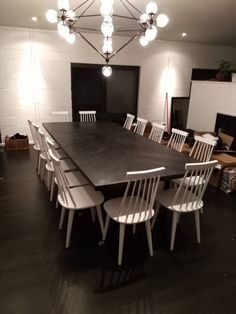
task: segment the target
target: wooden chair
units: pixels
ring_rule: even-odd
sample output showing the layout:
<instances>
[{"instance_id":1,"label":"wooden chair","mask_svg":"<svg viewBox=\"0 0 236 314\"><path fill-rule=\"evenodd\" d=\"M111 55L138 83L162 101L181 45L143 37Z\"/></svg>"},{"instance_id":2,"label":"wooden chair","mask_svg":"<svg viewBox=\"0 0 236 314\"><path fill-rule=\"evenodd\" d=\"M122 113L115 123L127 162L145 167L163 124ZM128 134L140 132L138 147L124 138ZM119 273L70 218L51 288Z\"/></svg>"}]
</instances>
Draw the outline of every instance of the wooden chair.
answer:
<instances>
[{"instance_id":1,"label":"wooden chair","mask_svg":"<svg viewBox=\"0 0 236 314\"><path fill-rule=\"evenodd\" d=\"M152 227L154 226L155 222L160 206L162 205L173 212L172 221L172 226L170 248L171 252L174 248L176 228L179 218L180 214L194 213L195 217L196 232L197 238L197 242L200 243L200 223L199 212L203 207L203 203L202 199L205 192L211 175L214 168L218 162L216 161L206 161L208 162L196 163L190 163L185 165L186 172L177 190L173 188L165 190L160 191L157 196L158 206L157 210L155 211L155 215L152 221ZM193 180L195 184L190 184Z\"/></svg>"},{"instance_id":2,"label":"wooden chair","mask_svg":"<svg viewBox=\"0 0 236 314\"><path fill-rule=\"evenodd\" d=\"M202 162L209 161L211 157L213 149L216 144L216 141L200 136L194 136L195 141L193 146L189 154L189 156L190 156ZM181 177L180 179L176 179L172 181L175 184L179 185L181 182ZM198 181L199 180L195 180L193 177L189 183L191 185ZM185 183L189 180L190 180L190 178L186 178Z\"/></svg>"},{"instance_id":3,"label":"wooden chair","mask_svg":"<svg viewBox=\"0 0 236 314\"><path fill-rule=\"evenodd\" d=\"M63 225L66 209L69 211L66 239L66 248L68 248L70 244L70 240L74 214L76 210L80 210L92 208L96 207L96 210L98 217L102 234L103 234L104 228L103 220L101 210L101 205L104 200L104 198L101 192L95 190L91 185L87 185L70 188L65 177L64 171L62 169L60 160L54 155L50 148L49 154L53 164L58 185L58 200L62 207L59 228L61 230Z\"/></svg>"},{"instance_id":4,"label":"wooden chair","mask_svg":"<svg viewBox=\"0 0 236 314\"><path fill-rule=\"evenodd\" d=\"M134 129L134 133L136 133L140 135L143 135L145 130L145 128L148 122L149 121L138 117L137 119L137 123Z\"/></svg>"},{"instance_id":5,"label":"wooden chair","mask_svg":"<svg viewBox=\"0 0 236 314\"><path fill-rule=\"evenodd\" d=\"M110 218L119 223L120 225L119 243L118 260L118 265L122 264L123 247L125 230L125 225L134 225L144 222L146 227L147 236L150 255L153 256L152 238L151 234L150 221L154 214L153 206L155 199L160 177L164 169L163 167L144 171L131 172L127 172L127 177L128 183L123 197L116 198L109 200L104 203L104 208L107 214L106 219L103 240L105 241L109 225Z\"/></svg>"},{"instance_id":6,"label":"wooden chair","mask_svg":"<svg viewBox=\"0 0 236 314\"><path fill-rule=\"evenodd\" d=\"M123 128L125 128L129 130L131 129L132 124L135 117L134 115L127 113L127 116L123 126Z\"/></svg>"},{"instance_id":7,"label":"wooden chair","mask_svg":"<svg viewBox=\"0 0 236 314\"><path fill-rule=\"evenodd\" d=\"M79 111L80 121L81 122L96 122L96 111Z\"/></svg>"},{"instance_id":8,"label":"wooden chair","mask_svg":"<svg viewBox=\"0 0 236 314\"><path fill-rule=\"evenodd\" d=\"M51 114L52 116L52 120L55 122L68 122L70 121L69 116L69 112L67 111L52 111Z\"/></svg>"},{"instance_id":9,"label":"wooden chair","mask_svg":"<svg viewBox=\"0 0 236 314\"><path fill-rule=\"evenodd\" d=\"M152 123L152 128L150 133L149 138L150 139L156 142L161 143L162 138L164 133L165 127L165 125L158 123Z\"/></svg>"},{"instance_id":10,"label":"wooden chair","mask_svg":"<svg viewBox=\"0 0 236 314\"><path fill-rule=\"evenodd\" d=\"M172 128L171 132L171 136L168 142L167 146L176 151L181 152L183 148L183 146L188 135L188 132L183 131L178 129Z\"/></svg>"},{"instance_id":11,"label":"wooden chair","mask_svg":"<svg viewBox=\"0 0 236 314\"><path fill-rule=\"evenodd\" d=\"M35 132L35 129L33 125L33 121L29 119L27 119L30 129L32 137L34 144L33 149L34 147L34 149L37 153L37 167L36 165L37 172L40 167L41 158L40 157L40 148L37 136Z\"/></svg>"}]
</instances>

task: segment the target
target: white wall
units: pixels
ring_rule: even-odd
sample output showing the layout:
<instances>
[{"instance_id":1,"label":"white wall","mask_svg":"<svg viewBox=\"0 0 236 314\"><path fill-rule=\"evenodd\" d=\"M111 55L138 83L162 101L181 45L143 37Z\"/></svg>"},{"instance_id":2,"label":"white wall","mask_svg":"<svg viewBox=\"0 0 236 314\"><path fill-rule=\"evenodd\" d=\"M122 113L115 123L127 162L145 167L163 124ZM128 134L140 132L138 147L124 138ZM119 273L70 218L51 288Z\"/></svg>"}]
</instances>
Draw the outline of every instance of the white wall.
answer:
<instances>
[{"instance_id":1,"label":"white wall","mask_svg":"<svg viewBox=\"0 0 236 314\"><path fill-rule=\"evenodd\" d=\"M236 116L236 83L228 82L199 81L193 81L192 84L191 93L188 116L187 127L199 131L206 131L213 132L215 127L216 115L218 113L223 113L231 115Z\"/></svg>"},{"instance_id":2,"label":"white wall","mask_svg":"<svg viewBox=\"0 0 236 314\"><path fill-rule=\"evenodd\" d=\"M57 32L31 29L0 27L0 126L3 138L6 134L11 135L17 132L30 134L26 121L26 116L38 122L49 121L51 110L71 110L70 62L85 63L103 63L103 59L97 54L84 42L79 37L74 47L68 44L58 36ZM224 59L236 62L236 48L187 43L156 41L144 48L136 41L129 45L125 49L112 59L112 63L123 65L141 65L141 73L138 106L138 115L151 121L163 121L166 91L168 92L169 104L172 96L188 96L192 68L215 68L219 60ZM102 41L101 37L94 35L89 35L99 47ZM122 43L122 38L118 38L113 41Z\"/></svg>"}]
</instances>

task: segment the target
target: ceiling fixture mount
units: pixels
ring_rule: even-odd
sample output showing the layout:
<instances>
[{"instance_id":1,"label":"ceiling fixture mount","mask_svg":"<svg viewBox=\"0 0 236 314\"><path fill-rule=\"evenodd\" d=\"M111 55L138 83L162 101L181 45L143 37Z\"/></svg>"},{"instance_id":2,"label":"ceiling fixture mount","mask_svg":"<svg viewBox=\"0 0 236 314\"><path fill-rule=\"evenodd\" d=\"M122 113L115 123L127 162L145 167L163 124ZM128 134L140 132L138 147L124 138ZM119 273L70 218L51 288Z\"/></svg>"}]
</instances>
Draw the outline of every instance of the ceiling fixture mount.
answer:
<instances>
[{"instance_id":1,"label":"ceiling fixture mount","mask_svg":"<svg viewBox=\"0 0 236 314\"><path fill-rule=\"evenodd\" d=\"M149 2L146 6L146 12L142 12L137 8L128 0L116 0L116 2L120 3L127 13L127 15L116 14L114 11L114 0L101 0L100 12L94 14L94 11L91 11L91 6L98 0L86 0L77 5L72 11L68 0L58 0L58 10L51 9L46 12L46 17L49 23L58 23L57 27L59 35L63 37L68 43L73 44L76 39L75 34L77 34L104 59L106 64L102 70L103 75L107 77L111 75L112 71L111 67L109 65L110 59L114 56L136 38L139 38L139 41L142 46L146 46L157 37L158 29L166 26L168 22L168 17L164 14L157 15L158 9L156 2ZM97 48L84 34L92 31L102 33L104 37L102 48ZM113 47L112 36L114 32L117 34L121 33L129 35L129 39L113 52ZM90 18L90 19L102 19L97 29L83 26L83 21ZM125 20L130 24L130 29L125 29L120 23ZM116 27L115 20L119 22Z\"/></svg>"}]
</instances>

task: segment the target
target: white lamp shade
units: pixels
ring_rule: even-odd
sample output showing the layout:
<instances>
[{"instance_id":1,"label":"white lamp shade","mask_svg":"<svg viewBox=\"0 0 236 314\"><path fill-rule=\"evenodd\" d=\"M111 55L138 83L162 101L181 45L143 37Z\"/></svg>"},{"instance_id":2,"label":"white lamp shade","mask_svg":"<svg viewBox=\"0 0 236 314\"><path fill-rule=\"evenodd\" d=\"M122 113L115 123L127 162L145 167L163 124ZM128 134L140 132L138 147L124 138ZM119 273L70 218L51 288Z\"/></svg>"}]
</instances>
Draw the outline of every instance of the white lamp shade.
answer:
<instances>
[{"instance_id":1,"label":"white lamp shade","mask_svg":"<svg viewBox=\"0 0 236 314\"><path fill-rule=\"evenodd\" d=\"M148 28L145 32L145 35L149 41L153 41L156 37L157 35L157 29L153 24L152 26Z\"/></svg>"},{"instance_id":2,"label":"white lamp shade","mask_svg":"<svg viewBox=\"0 0 236 314\"><path fill-rule=\"evenodd\" d=\"M114 27L112 23L103 22L101 26L101 30L105 38L106 37L111 37L114 30Z\"/></svg>"},{"instance_id":3,"label":"white lamp shade","mask_svg":"<svg viewBox=\"0 0 236 314\"><path fill-rule=\"evenodd\" d=\"M59 10L64 10L68 11L70 7L69 1L67 0L58 0L58 1L57 5Z\"/></svg>"},{"instance_id":4,"label":"white lamp shade","mask_svg":"<svg viewBox=\"0 0 236 314\"><path fill-rule=\"evenodd\" d=\"M48 22L51 23L56 23L57 21L57 11L52 9L49 9L46 13L45 15Z\"/></svg>"},{"instance_id":5,"label":"white lamp shade","mask_svg":"<svg viewBox=\"0 0 236 314\"><path fill-rule=\"evenodd\" d=\"M161 28L165 27L168 23L169 21L168 17L164 14L160 14L157 16L156 23L157 21L157 26Z\"/></svg>"},{"instance_id":6,"label":"white lamp shade","mask_svg":"<svg viewBox=\"0 0 236 314\"><path fill-rule=\"evenodd\" d=\"M100 10L100 14L105 17L105 16L110 15L110 17L113 13L113 6L111 2L107 1L106 2L102 2L102 4Z\"/></svg>"},{"instance_id":7,"label":"white lamp shade","mask_svg":"<svg viewBox=\"0 0 236 314\"><path fill-rule=\"evenodd\" d=\"M109 66L103 66L102 71L103 75L106 77L107 77L111 76L112 72L112 68Z\"/></svg>"},{"instance_id":8,"label":"white lamp shade","mask_svg":"<svg viewBox=\"0 0 236 314\"><path fill-rule=\"evenodd\" d=\"M65 38L68 43L73 44L75 43L75 34L73 33L69 33Z\"/></svg>"},{"instance_id":9,"label":"white lamp shade","mask_svg":"<svg viewBox=\"0 0 236 314\"><path fill-rule=\"evenodd\" d=\"M72 20L74 20L76 16L76 13L74 11L70 10L68 10L67 13L67 17Z\"/></svg>"},{"instance_id":10,"label":"white lamp shade","mask_svg":"<svg viewBox=\"0 0 236 314\"><path fill-rule=\"evenodd\" d=\"M68 26L64 25L63 22L64 21L62 21L58 23L58 32L61 37L65 38L67 37L69 33L69 29Z\"/></svg>"},{"instance_id":11,"label":"white lamp shade","mask_svg":"<svg viewBox=\"0 0 236 314\"><path fill-rule=\"evenodd\" d=\"M105 38L103 42L103 47L102 49L104 54L107 53L109 54L112 53L113 49L112 44L112 39L110 38Z\"/></svg>"},{"instance_id":12,"label":"white lamp shade","mask_svg":"<svg viewBox=\"0 0 236 314\"><path fill-rule=\"evenodd\" d=\"M149 41L147 37L144 35L142 35L139 39L139 41L141 45L142 47L143 45L143 47L148 45Z\"/></svg>"},{"instance_id":13,"label":"white lamp shade","mask_svg":"<svg viewBox=\"0 0 236 314\"><path fill-rule=\"evenodd\" d=\"M156 14L158 10L157 4L154 2L149 2L146 7L146 13L149 14Z\"/></svg>"}]
</instances>

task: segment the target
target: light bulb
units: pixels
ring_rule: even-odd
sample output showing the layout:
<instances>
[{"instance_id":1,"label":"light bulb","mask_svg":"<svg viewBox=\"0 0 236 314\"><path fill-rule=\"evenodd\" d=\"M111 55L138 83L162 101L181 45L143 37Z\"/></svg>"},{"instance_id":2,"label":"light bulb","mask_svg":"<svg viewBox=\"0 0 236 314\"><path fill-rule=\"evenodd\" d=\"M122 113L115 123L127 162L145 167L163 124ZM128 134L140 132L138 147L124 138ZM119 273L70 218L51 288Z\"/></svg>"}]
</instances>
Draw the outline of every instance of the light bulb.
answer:
<instances>
[{"instance_id":1,"label":"light bulb","mask_svg":"<svg viewBox=\"0 0 236 314\"><path fill-rule=\"evenodd\" d=\"M102 49L104 54L108 53L108 54L112 53L113 49L112 44L112 39L110 38L104 38L103 44L103 48Z\"/></svg>"},{"instance_id":2,"label":"light bulb","mask_svg":"<svg viewBox=\"0 0 236 314\"><path fill-rule=\"evenodd\" d=\"M144 35L142 35L139 39L140 44L143 46L147 46L149 42L148 38Z\"/></svg>"},{"instance_id":3,"label":"light bulb","mask_svg":"<svg viewBox=\"0 0 236 314\"><path fill-rule=\"evenodd\" d=\"M69 29L68 26L64 25L63 22L64 21L62 21L58 23L58 32L61 37L65 38L67 37L69 33Z\"/></svg>"},{"instance_id":4,"label":"light bulb","mask_svg":"<svg viewBox=\"0 0 236 314\"><path fill-rule=\"evenodd\" d=\"M113 13L113 6L111 2L107 1L106 2L102 2L102 4L100 10L100 14L105 17L106 16L110 15L110 17Z\"/></svg>"},{"instance_id":5,"label":"light bulb","mask_svg":"<svg viewBox=\"0 0 236 314\"><path fill-rule=\"evenodd\" d=\"M140 21L142 24L146 24L148 22L149 18L148 14L147 13L143 13L140 17Z\"/></svg>"},{"instance_id":6,"label":"light bulb","mask_svg":"<svg viewBox=\"0 0 236 314\"><path fill-rule=\"evenodd\" d=\"M57 21L57 11L52 9L49 9L46 13L45 15L48 22L51 23L56 23Z\"/></svg>"},{"instance_id":7,"label":"light bulb","mask_svg":"<svg viewBox=\"0 0 236 314\"><path fill-rule=\"evenodd\" d=\"M146 7L146 13L149 14L153 14L153 15L157 13L158 9L157 4L154 2L149 2Z\"/></svg>"},{"instance_id":8,"label":"light bulb","mask_svg":"<svg viewBox=\"0 0 236 314\"><path fill-rule=\"evenodd\" d=\"M58 0L58 1L57 5L59 10L64 10L68 11L70 7L69 1L67 0Z\"/></svg>"},{"instance_id":9,"label":"light bulb","mask_svg":"<svg viewBox=\"0 0 236 314\"><path fill-rule=\"evenodd\" d=\"M75 43L75 34L72 32L70 32L65 38L68 43L73 44Z\"/></svg>"},{"instance_id":10,"label":"light bulb","mask_svg":"<svg viewBox=\"0 0 236 314\"><path fill-rule=\"evenodd\" d=\"M74 20L76 16L76 13L74 11L70 10L67 11L67 16L70 20Z\"/></svg>"},{"instance_id":11,"label":"light bulb","mask_svg":"<svg viewBox=\"0 0 236 314\"><path fill-rule=\"evenodd\" d=\"M108 66L103 66L102 71L103 75L106 77L107 77L111 76L112 72L112 68L111 67L107 65Z\"/></svg>"},{"instance_id":12,"label":"light bulb","mask_svg":"<svg viewBox=\"0 0 236 314\"><path fill-rule=\"evenodd\" d=\"M105 38L106 37L111 37L114 30L114 27L112 23L103 22L101 26L101 30Z\"/></svg>"},{"instance_id":13,"label":"light bulb","mask_svg":"<svg viewBox=\"0 0 236 314\"><path fill-rule=\"evenodd\" d=\"M157 16L156 23L157 21L157 26L161 28L165 27L168 23L169 21L168 17L164 14L160 14Z\"/></svg>"},{"instance_id":14,"label":"light bulb","mask_svg":"<svg viewBox=\"0 0 236 314\"><path fill-rule=\"evenodd\" d=\"M145 35L149 41L153 41L156 37L157 35L157 29L153 24L152 26L148 28L145 32Z\"/></svg>"}]
</instances>

